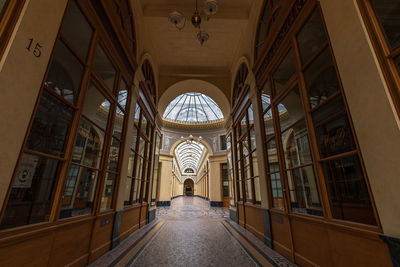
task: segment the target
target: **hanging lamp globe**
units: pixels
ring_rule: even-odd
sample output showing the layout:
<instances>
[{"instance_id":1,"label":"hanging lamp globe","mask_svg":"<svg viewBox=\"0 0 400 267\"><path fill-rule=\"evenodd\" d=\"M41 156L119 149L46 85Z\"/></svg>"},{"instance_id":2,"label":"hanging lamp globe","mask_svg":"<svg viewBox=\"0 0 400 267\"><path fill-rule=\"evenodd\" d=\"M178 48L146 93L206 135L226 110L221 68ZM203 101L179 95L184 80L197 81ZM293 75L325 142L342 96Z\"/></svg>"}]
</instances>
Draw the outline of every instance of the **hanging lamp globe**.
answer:
<instances>
[{"instance_id":1,"label":"hanging lamp globe","mask_svg":"<svg viewBox=\"0 0 400 267\"><path fill-rule=\"evenodd\" d=\"M201 45L203 45L209 38L209 34L207 32L203 31L199 31L197 35L197 38Z\"/></svg>"},{"instance_id":2,"label":"hanging lamp globe","mask_svg":"<svg viewBox=\"0 0 400 267\"><path fill-rule=\"evenodd\" d=\"M198 11L196 10L192 17L191 22L192 20L192 23L195 28L199 28L202 20L200 15Z\"/></svg>"}]
</instances>

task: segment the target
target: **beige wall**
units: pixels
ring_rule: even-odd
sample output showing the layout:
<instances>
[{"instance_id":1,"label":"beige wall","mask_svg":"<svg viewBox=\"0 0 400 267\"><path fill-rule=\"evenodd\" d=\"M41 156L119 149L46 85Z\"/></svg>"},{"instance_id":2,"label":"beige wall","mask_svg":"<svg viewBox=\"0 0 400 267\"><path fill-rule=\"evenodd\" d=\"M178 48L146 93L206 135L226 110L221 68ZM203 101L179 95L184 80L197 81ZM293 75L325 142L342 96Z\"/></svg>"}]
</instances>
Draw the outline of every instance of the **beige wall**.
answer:
<instances>
[{"instance_id":1,"label":"beige wall","mask_svg":"<svg viewBox=\"0 0 400 267\"><path fill-rule=\"evenodd\" d=\"M209 177L209 190L210 194L209 195L210 201L216 201L220 202L223 200L222 191L221 167L220 164L222 163L226 163L227 161L227 157L226 155L223 155L219 156L210 156L209 159L210 164Z\"/></svg>"},{"instance_id":2,"label":"beige wall","mask_svg":"<svg viewBox=\"0 0 400 267\"><path fill-rule=\"evenodd\" d=\"M394 114L389 95L378 62L355 1L341 0L332 1L328 0L321 0L321 4L343 85L358 138L375 201L383 228L385 234L400 237L400 196L399 192L400 184L400 133L397 119Z\"/></svg>"},{"instance_id":3,"label":"beige wall","mask_svg":"<svg viewBox=\"0 0 400 267\"><path fill-rule=\"evenodd\" d=\"M34 107L48 63L66 5L67 0L31 0L27 2L21 18L15 30L15 38L13 39L8 51L2 60L2 67L0 71L0 83L2 104L0 106L0 145L1 149L0 158L0 203L2 205L17 161ZM30 38L34 38L34 42L38 42L43 46L41 58L37 58L26 49Z\"/></svg>"},{"instance_id":4,"label":"beige wall","mask_svg":"<svg viewBox=\"0 0 400 267\"><path fill-rule=\"evenodd\" d=\"M172 160L173 160L172 156L168 155L161 154L160 157L161 166L160 185L159 196L158 201L170 201L171 197L172 189Z\"/></svg>"}]
</instances>

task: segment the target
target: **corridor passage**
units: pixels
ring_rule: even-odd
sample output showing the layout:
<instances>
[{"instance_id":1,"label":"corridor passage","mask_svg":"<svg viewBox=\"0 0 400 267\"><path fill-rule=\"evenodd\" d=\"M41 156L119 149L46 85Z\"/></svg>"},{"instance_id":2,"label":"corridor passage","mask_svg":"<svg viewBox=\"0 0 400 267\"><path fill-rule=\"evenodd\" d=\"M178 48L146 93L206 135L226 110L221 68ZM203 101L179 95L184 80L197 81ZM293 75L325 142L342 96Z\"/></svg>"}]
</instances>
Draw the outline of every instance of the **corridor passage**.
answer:
<instances>
[{"instance_id":1,"label":"corridor passage","mask_svg":"<svg viewBox=\"0 0 400 267\"><path fill-rule=\"evenodd\" d=\"M210 207L209 202L197 197L180 197L171 201L171 207L158 207L157 212L157 220L141 229L124 241L115 249L98 260L91 266L293 266L287 260L275 252L266 248L263 244L248 232L230 220L227 208L220 208Z\"/></svg>"}]
</instances>

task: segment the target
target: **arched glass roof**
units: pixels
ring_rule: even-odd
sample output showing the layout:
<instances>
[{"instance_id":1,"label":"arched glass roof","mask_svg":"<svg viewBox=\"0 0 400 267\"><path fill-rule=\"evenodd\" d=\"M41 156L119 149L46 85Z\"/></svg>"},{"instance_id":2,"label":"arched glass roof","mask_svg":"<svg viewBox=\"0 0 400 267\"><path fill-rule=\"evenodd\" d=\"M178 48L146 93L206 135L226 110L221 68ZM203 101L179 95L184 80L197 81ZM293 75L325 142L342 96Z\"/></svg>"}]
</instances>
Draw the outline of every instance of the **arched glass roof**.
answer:
<instances>
[{"instance_id":1,"label":"arched glass roof","mask_svg":"<svg viewBox=\"0 0 400 267\"><path fill-rule=\"evenodd\" d=\"M207 96L200 93L192 92L183 94L174 99L167 107L163 115L163 118L168 120L173 121L180 123L207 123L219 121L224 119L223 115L221 110L214 100Z\"/></svg>"},{"instance_id":2,"label":"arched glass roof","mask_svg":"<svg viewBox=\"0 0 400 267\"><path fill-rule=\"evenodd\" d=\"M198 168L204 155L206 150L204 145L199 142L192 140L187 140L178 145L175 151L176 158L182 172L183 173L185 173L187 169L192 169L193 173L197 173Z\"/></svg>"}]
</instances>

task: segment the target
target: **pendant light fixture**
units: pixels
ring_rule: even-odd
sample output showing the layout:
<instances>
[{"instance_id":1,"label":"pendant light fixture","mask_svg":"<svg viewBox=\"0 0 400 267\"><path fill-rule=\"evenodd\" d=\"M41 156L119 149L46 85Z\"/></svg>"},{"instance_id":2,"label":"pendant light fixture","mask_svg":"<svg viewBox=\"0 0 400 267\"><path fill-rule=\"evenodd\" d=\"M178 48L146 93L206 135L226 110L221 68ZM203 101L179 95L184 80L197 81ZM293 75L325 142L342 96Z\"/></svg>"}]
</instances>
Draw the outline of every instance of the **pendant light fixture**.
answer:
<instances>
[{"instance_id":1,"label":"pendant light fixture","mask_svg":"<svg viewBox=\"0 0 400 267\"><path fill-rule=\"evenodd\" d=\"M218 10L218 4L217 0L205 0L204 3L202 15L200 13L198 9L198 0L195 0L195 10L191 18L192 25L197 29L198 29L197 38L200 44L202 45L208 40L210 36L207 32L201 29L201 24L203 19L208 21L211 16L216 14ZM182 30L186 24L186 17L181 14L179 11L174 11L169 14L168 19L178 30ZM203 14L203 18L202 17Z\"/></svg>"}]
</instances>

